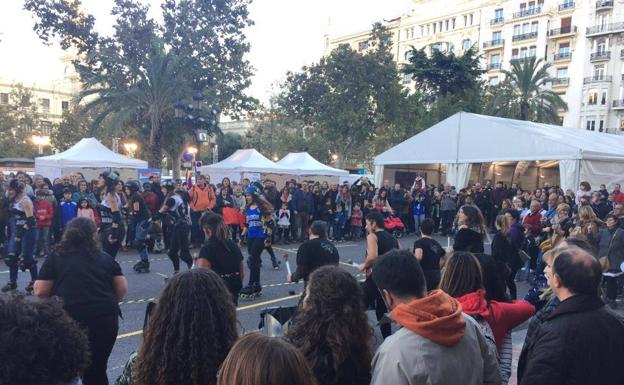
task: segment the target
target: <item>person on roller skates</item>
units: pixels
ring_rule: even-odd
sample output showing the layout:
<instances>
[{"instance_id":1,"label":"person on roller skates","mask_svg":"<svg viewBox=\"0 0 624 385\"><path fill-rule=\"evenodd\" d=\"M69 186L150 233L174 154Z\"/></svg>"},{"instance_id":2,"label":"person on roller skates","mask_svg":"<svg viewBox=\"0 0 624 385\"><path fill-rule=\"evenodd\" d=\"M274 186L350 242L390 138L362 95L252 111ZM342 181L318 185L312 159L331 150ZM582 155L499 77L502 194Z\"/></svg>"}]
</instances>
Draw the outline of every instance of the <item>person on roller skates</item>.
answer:
<instances>
[{"instance_id":1,"label":"person on roller skates","mask_svg":"<svg viewBox=\"0 0 624 385\"><path fill-rule=\"evenodd\" d=\"M122 203L120 195L122 190L123 184L118 173L106 171L101 173L98 179L98 183L99 187L104 189L104 195L101 202L98 207L101 220L99 229L103 250L108 254L115 258L121 246L121 241L123 240L125 231L123 226L121 213Z\"/></svg>"},{"instance_id":2,"label":"person on roller skates","mask_svg":"<svg viewBox=\"0 0 624 385\"><path fill-rule=\"evenodd\" d=\"M130 190L131 194L128 200L128 216L129 214L128 227L133 226L135 229L135 236L132 242L132 247L139 252L140 261L132 267L138 273L148 273L150 264L148 250L147 239L151 229L150 213L143 198L139 193L140 185L138 181L134 180L130 180L125 184Z\"/></svg>"},{"instance_id":3,"label":"person on roller skates","mask_svg":"<svg viewBox=\"0 0 624 385\"><path fill-rule=\"evenodd\" d=\"M262 192L261 187L255 184L249 186L245 191L246 205L245 213L246 219L246 226L242 233L247 236L247 245L248 255L247 264L250 270L249 283L240 292L241 299L253 299L261 295L262 289L260 283L261 254L266 246L265 241L267 237L264 226L263 219L272 215L273 211L272 205L261 196Z\"/></svg>"},{"instance_id":4,"label":"person on roller skates","mask_svg":"<svg viewBox=\"0 0 624 385\"><path fill-rule=\"evenodd\" d=\"M30 271L31 281L25 289L28 294L32 294L34 282L37 280L37 263L34 257L34 250L36 243L36 220L34 216L33 204L31 200L25 192L25 184L16 179L12 179L9 184L10 214L10 237L8 241L7 254L5 261L9 269L9 282L2 288L2 292L16 291L17 287L18 266L23 273L27 268Z\"/></svg>"},{"instance_id":5,"label":"person on roller skates","mask_svg":"<svg viewBox=\"0 0 624 385\"><path fill-rule=\"evenodd\" d=\"M152 219L153 221L162 220L163 224L163 230L168 232L167 236L170 243L168 255L173 264L175 275L180 271L180 259L187 264L188 269L191 269L193 263L189 247L190 222L188 217L189 211L187 202L183 197L188 195L181 190L175 190L175 183L171 180L166 180L163 185L167 192L163 205L159 211Z\"/></svg>"}]
</instances>

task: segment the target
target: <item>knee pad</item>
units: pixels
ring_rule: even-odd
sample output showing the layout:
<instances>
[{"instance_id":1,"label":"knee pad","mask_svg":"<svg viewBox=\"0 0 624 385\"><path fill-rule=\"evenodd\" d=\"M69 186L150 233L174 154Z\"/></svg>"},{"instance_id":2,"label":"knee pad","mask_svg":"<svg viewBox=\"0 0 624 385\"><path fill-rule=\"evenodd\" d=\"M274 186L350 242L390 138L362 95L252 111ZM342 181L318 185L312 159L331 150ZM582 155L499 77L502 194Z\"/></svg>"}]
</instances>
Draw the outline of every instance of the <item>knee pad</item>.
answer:
<instances>
[{"instance_id":1,"label":"knee pad","mask_svg":"<svg viewBox=\"0 0 624 385\"><path fill-rule=\"evenodd\" d=\"M36 267L37 261L32 257L23 257L21 264L23 265L23 270L30 269Z\"/></svg>"},{"instance_id":2,"label":"knee pad","mask_svg":"<svg viewBox=\"0 0 624 385\"><path fill-rule=\"evenodd\" d=\"M8 254L5 260L6 265L10 268L12 267L16 267L18 262L18 258L16 255L12 254Z\"/></svg>"}]
</instances>

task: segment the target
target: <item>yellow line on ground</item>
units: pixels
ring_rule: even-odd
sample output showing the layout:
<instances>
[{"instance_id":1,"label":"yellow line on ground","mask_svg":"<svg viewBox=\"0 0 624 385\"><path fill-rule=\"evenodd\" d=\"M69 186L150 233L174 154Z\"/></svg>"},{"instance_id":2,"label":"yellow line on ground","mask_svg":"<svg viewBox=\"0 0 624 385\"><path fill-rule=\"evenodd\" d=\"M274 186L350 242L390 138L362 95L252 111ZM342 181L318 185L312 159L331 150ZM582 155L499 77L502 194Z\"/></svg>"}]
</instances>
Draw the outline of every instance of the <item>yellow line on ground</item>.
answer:
<instances>
[{"instance_id":1,"label":"yellow line on ground","mask_svg":"<svg viewBox=\"0 0 624 385\"><path fill-rule=\"evenodd\" d=\"M237 311L241 311L266 305L284 301L292 299L300 298L300 295L293 295L271 300L266 301L248 305L237 308ZM117 340L135 336L142 334L143 330L139 330L127 333L118 335Z\"/></svg>"}]
</instances>

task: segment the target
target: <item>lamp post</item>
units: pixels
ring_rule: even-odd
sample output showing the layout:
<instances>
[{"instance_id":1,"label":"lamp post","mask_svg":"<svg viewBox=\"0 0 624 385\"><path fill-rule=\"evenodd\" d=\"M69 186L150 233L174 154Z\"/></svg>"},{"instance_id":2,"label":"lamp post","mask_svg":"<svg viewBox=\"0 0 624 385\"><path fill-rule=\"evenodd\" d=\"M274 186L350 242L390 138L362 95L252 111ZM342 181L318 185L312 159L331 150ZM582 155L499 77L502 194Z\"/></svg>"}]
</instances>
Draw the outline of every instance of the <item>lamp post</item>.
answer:
<instances>
[{"instance_id":1,"label":"lamp post","mask_svg":"<svg viewBox=\"0 0 624 385\"><path fill-rule=\"evenodd\" d=\"M50 144L50 137L45 135L33 135L31 139L34 145L38 146L38 153L39 155L43 155L43 147L45 146L49 146Z\"/></svg>"},{"instance_id":2,"label":"lamp post","mask_svg":"<svg viewBox=\"0 0 624 385\"><path fill-rule=\"evenodd\" d=\"M125 142L123 145L125 149L129 156L129 157L134 158L135 156L135 154L138 148L138 146L136 143L132 142Z\"/></svg>"}]
</instances>

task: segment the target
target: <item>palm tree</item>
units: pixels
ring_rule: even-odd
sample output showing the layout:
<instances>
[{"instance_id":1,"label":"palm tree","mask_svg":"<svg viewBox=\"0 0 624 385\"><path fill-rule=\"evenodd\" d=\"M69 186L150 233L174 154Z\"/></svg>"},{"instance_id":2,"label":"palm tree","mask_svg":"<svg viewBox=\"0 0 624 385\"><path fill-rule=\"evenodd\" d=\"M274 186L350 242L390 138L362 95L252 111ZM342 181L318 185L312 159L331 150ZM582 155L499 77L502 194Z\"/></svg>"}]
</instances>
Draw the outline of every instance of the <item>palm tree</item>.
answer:
<instances>
[{"instance_id":1,"label":"palm tree","mask_svg":"<svg viewBox=\"0 0 624 385\"><path fill-rule=\"evenodd\" d=\"M179 74L179 60L160 45L154 45L147 59L140 70L138 76L131 81L125 80L113 83L105 72L87 77L84 86L84 90L78 95L78 100L86 100L83 111L87 112L93 109L98 109L94 122L95 126L99 125L108 115L114 115L114 122L121 125L143 121L149 122L145 127L149 129L149 149L148 162L150 167L161 168L163 150L162 146L163 134L162 123L165 116L173 115L174 104L190 93L189 89L184 80Z\"/></svg>"},{"instance_id":2,"label":"palm tree","mask_svg":"<svg viewBox=\"0 0 624 385\"><path fill-rule=\"evenodd\" d=\"M567 104L558 94L545 88L545 84L553 81L548 72L551 63L542 63L542 59L533 58L525 61L511 61L511 71L503 71L506 76L505 81L491 89L489 93L489 101L486 105L486 109L496 116L506 117L523 120L547 123L560 124L559 114L560 110L567 111Z\"/></svg>"}]
</instances>

